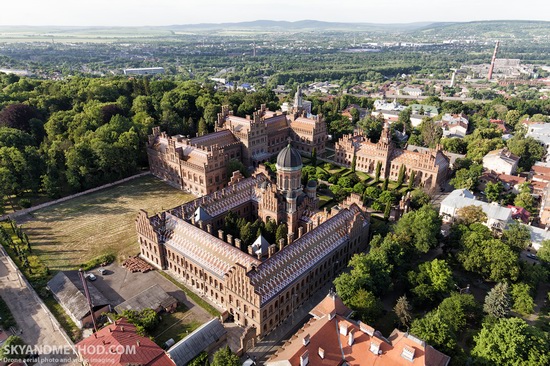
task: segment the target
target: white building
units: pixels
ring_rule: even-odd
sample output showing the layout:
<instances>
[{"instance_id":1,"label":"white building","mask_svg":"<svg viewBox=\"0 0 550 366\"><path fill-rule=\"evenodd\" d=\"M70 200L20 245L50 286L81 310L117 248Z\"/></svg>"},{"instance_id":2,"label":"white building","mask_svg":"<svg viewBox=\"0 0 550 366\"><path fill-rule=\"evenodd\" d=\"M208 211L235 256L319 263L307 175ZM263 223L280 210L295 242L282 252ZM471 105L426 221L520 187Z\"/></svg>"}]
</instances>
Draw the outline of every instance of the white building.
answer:
<instances>
[{"instance_id":1,"label":"white building","mask_svg":"<svg viewBox=\"0 0 550 366\"><path fill-rule=\"evenodd\" d=\"M124 74L127 75L149 75L160 74L164 74L165 71L163 67L153 67L149 68L136 68L124 69Z\"/></svg>"},{"instance_id":2,"label":"white building","mask_svg":"<svg viewBox=\"0 0 550 366\"><path fill-rule=\"evenodd\" d=\"M527 225L525 225L529 230L530 234L531 244L534 249L538 251L543 246L541 245L544 240L550 240L550 232L549 230Z\"/></svg>"},{"instance_id":3,"label":"white building","mask_svg":"<svg viewBox=\"0 0 550 366\"><path fill-rule=\"evenodd\" d=\"M512 175L516 172L518 165L519 157L511 153L507 148L502 148L504 149L493 150L483 157L483 167L488 170L496 172L496 173Z\"/></svg>"},{"instance_id":4,"label":"white building","mask_svg":"<svg viewBox=\"0 0 550 366\"><path fill-rule=\"evenodd\" d=\"M440 211L440 215L444 222L454 222L457 216L457 211L462 208L468 206L480 206L487 217L487 221L483 224L494 230L500 231L504 230L509 222L512 220L512 212L510 208L503 207L495 203L489 203L477 200L473 194L468 189L459 189L452 192L441 202Z\"/></svg>"},{"instance_id":5,"label":"white building","mask_svg":"<svg viewBox=\"0 0 550 366\"><path fill-rule=\"evenodd\" d=\"M405 87L402 89L402 93L413 96L421 96L423 92L420 88L409 87Z\"/></svg>"},{"instance_id":6,"label":"white building","mask_svg":"<svg viewBox=\"0 0 550 366\"><path fill-rule=\"evenodd\" d=\"M538 123L529 122L523 124L526 128L526 137L531 137L540 142L547 150L546 161L550 163L550 156L548 153L550 150L550 123L546 123L542 122Z\"/></svg>"},{"instance_id":7,"label":"white building","mask_svg":"<svg viewBox=\"0 0 550 366\"><path fill-rule=\"evenodd\" d=\"M469 122L464 114L450 114L446 113L448 114L443 115L442 120L438 122L441 126L443 131L443 136L448 138L457 137L462 138L466 136L468 128Z\"/></svg>"},{"instance_id":8,"label":"white building","mask_svg":"<svg viewBox=\"0 0 550 366\"><path fill-rule=\"evenodd\" d=\"M379 111L381 110L386 111L401 111L405 109L406 107L399 104L395 99L390 103L383 99L381 100L376 100L374 103L374 110Z\"/></svg>"}]
</instances>

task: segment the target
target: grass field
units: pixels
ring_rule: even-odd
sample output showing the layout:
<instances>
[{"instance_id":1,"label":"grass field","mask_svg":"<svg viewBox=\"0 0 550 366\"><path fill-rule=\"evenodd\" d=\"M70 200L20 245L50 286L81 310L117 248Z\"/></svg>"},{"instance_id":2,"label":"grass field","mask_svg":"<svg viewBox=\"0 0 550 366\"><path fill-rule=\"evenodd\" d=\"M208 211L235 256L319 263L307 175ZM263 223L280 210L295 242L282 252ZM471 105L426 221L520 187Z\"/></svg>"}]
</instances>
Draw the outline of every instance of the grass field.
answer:
<instances>
[{"instance_id":1,"label":"grass field","mask_svg":"<svg viewBox=\"0 0 550 366\"><path fill-rule=\"evenodd\" d=\"M129 182L36 211L17 220L29 237L33 251L52 270L65 270L78 268L81 264L93 258L106 253L114 253L119 259L139 253L134 222L139 209L144 209L150 214L173 207L193 199L192 195L186 194L151 176L146 176Z\"/></svg>"}]
</instances>

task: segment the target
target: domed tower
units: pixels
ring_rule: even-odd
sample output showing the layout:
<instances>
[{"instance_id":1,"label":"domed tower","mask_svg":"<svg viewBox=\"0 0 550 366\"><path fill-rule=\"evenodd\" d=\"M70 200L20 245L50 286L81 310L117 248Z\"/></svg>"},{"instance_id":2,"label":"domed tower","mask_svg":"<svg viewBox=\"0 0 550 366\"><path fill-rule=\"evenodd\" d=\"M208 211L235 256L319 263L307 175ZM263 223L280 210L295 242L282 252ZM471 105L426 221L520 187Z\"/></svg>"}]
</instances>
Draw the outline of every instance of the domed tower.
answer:
<instances>
[{"instance_id":1,"label":"domed tower","mask_svg":"<svg viewBox=\"0 0 550 366\"><path fill-rule=\"evenodd\" d=\"M289 233L296 233L298 227L297 206L298 198L302 193L301 179L302 161L301 157L297 150L293 149L289 141L288 146L283 149L278 155L276 164L277 174L277 189L281 192L286 204L285 205L286 220Z\"/></svg>"},{"instance_id":2,"label":"domed tower","mask_svg":"<svg viewBox=\"0 0 550 366\"><path fill-rule=\"evenodd\" d=\"M277 175L277 186L279 190L286 193L289 191L301 191L301 180L302 160L298 151L292 148L290 142L278 155L276 163Z\"/></svg>"}]
</instances>

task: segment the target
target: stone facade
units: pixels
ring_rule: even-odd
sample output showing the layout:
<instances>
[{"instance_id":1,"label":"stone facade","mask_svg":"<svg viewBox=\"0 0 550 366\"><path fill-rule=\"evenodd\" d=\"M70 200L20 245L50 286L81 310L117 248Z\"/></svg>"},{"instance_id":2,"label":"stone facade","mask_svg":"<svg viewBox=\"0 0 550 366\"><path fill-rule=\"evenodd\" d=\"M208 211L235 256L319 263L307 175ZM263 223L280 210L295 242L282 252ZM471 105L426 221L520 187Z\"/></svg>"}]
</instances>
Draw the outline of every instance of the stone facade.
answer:
<instances>
[{"instance_id":1,"label":"stone facade","mask_svg":"<svg viewBox=\"0 0 550 366\"><path fill-rule=\"evenodd\" d=\"M180 189L199 195L209 194L226 187L228 180L227 167L230 159L237 159L247 166L256 166L272 157L287 145L289 139L293 142L293 146L305 155L312 155L314 148L320 157L324 152L327 135L326 123L321 115L309 116L302 108L301 97L297 97L293 108L289 114L280 111L274 112L267 110L264 105L251 116L244 118L233 116L228 106L224 106L218 116L216 132L195 138L188 138L181 135L169 136L156 126L149 138L147 148L150 169L153 174Z\"/></svg>"},{"instance_id":2,"label":"stone facade","mask_svg":"<svg viewBox=\"0 0 550 366\"><path fill-rule=\"evenodd\" d=\"M246 327L254 327L257 335L263 337L274 329L323 286L334 278L336 272L344 268L352 255L367 248L369 229L369 217L362 205L360 197L353 195L340 206L333 207L330 211L318 212L314 185L307 185L304 193L302 187L286 186L285 179L290 177L294 171L285 165L277 178L270 176L262 164L249 179L236 172L228 186L220 190L151 217L144 211L139 212L136 222L141 257L160 269L165 269L189 287L232 315L236 323ZM287 240L282 240L278 243L268 243L267 251L244 248L241 240L223 232L224 217L230 211L249 220L268 218L287 223L289 228Z\"/></svg>"},{"instance_id":3,"label":"stone facade","mask_svg":"<svg viewBox=\"0 0 550 366\"><path fill-rule=\"evenodd\" d=\"M449 171L449 160L442 151L440 145L435 149L423 149L419 151L413 151L397 148L392 141L388 124L386 124L379 141L375 144L361 134L345 135L335 144L335 162L342 166L351 167L355 155L355 170L375 175L377 164L381 165L380 178L397 181L401 167L405 166L405 183L414 171L415 177L415 184L433 188L444 183Z\"/></svg>"}]
</instances>

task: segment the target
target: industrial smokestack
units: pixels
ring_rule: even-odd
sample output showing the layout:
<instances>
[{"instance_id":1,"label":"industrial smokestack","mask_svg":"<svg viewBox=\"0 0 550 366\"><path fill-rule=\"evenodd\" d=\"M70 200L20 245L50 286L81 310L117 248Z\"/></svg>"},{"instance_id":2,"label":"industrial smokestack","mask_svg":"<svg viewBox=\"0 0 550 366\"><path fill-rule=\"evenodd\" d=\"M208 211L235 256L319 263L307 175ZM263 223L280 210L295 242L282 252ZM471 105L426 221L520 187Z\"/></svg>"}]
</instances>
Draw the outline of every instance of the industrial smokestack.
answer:
<instances>
[{"instance_id":1,"label":"industrial smokestack","mask_svg":"<svg viewBox=\"0 0 550 366\"><path fill-rule=\"evenodd\" d=\"M494 68L494 65L496 60L496 56L498 51L499 45L499 41L496 41L496 43L490 66L487 79L491 81Z\"/></svg>"}]
</instances>

